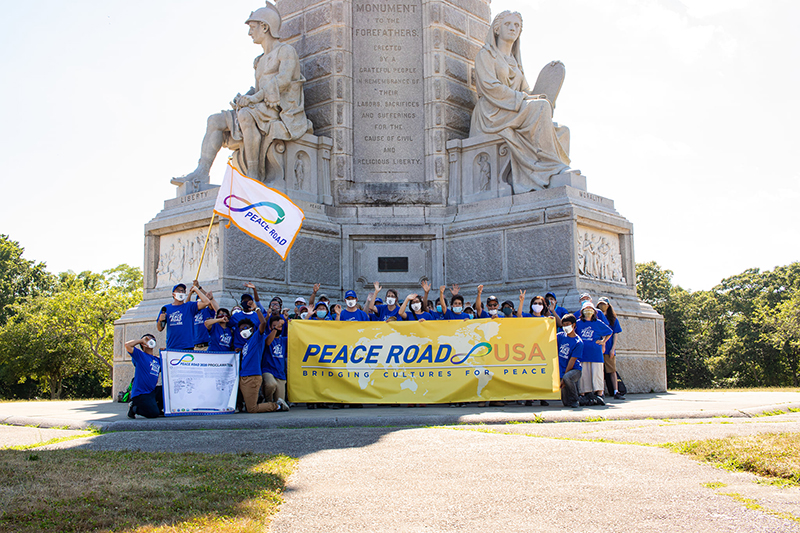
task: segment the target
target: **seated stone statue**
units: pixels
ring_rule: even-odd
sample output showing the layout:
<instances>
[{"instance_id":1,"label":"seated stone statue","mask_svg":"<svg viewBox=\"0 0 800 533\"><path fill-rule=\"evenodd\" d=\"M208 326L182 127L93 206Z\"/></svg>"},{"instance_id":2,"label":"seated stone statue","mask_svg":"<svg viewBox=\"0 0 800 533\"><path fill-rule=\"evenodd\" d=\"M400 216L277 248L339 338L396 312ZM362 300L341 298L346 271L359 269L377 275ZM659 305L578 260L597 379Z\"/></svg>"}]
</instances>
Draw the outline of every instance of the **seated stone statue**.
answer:
<instances>
[{"instance_id":1,"label":"seated stone statue","mask_svg":"<svg viewBox=\"0 0 800 533\"><path fill-rule=\"evenodd\" d=\"M294 47L277 41L282 19L275 6L267 2L265 7L252 12L246 23L254 43L261 45L265 52L254 60L255 84L245 95L238 94L231 103L232 108L210 116L207 122L207 130L202 143L198 167L191 174L170 180L174 185L189 184L195 189L209 181L209 170L219 150L223 147L233 150L233 165L249 177L267 182L283 177L282 158L276 152L275 141L295 140L313 131L313 125L306 117L304 109L303 84L305 80L301 73L301 65Z\"/></svg>"},{"instance_id":2,"label":"seated stone statue","mask_svg":"<svg viewBox=\"0 0 800 533\"><path fill-rule=\"evenodd\" d=\"M521 62L519 37L523 28L520 13L504 11L494 18L483 47L478 53L475 61L478 101L472 115L470 137L488 134L496 134L505 140L509 148L511 165L511 185L514 194L547 188L553 175L570 171L580 173L569 168L570 160L568 154L569 130L552 122L552 116L556 98L563 82L564 68L560 61L551 62L542 71L533 90L528 85Z\"/></svg>"}]
</instances>

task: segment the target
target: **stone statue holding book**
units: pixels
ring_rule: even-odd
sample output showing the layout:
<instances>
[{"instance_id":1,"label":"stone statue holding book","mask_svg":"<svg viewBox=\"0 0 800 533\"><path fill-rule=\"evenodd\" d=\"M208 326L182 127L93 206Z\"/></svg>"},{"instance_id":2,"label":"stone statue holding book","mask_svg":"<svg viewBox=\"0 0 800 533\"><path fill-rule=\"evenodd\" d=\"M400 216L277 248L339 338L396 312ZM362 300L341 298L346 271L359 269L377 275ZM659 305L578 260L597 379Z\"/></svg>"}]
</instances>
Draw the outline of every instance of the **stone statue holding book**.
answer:
<instances>
[{"instance_id":1,"label":"stone statue holding book","mask_svg":"<svg viewBox=\"0 0 800 533\"><path fill-rule=\"evenodd\" d=\"M520 53L521 16L517 12L504 11L495 17L489 29L485 44L476 56L475 69L478 100L472 115L470 137L495 133L506 141L510 154L510 184L514 194L547 188L553 176L567 172L580 173L569 168L569 129L553 122L553 112L564 77L564 65L559 61L550 62L541 72L533 89L529 85L525 76Z\"/></svg>"}]
</instances>

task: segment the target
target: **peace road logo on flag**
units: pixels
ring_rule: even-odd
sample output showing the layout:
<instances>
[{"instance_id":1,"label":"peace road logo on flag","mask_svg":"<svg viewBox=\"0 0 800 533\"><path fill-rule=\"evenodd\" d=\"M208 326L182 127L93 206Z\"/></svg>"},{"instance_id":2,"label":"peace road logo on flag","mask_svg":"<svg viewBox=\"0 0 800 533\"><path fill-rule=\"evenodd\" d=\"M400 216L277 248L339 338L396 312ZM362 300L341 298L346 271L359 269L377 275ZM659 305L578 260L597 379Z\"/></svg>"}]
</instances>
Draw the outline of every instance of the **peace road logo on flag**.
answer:
<instances>
[{"instance_id":1,"label":"peace road logo on flag","mask_svg":"<svg viewBox=\"0 0 800 533\"><path fill-rule=\"evenodd\" d=\"M279 191L269 188L259 181L245 177L229 163L213 211L220 216L226 218L243 232L269 246L285 260L303 223L304 212L286 196Z\"/></svg>"}]
</instances>

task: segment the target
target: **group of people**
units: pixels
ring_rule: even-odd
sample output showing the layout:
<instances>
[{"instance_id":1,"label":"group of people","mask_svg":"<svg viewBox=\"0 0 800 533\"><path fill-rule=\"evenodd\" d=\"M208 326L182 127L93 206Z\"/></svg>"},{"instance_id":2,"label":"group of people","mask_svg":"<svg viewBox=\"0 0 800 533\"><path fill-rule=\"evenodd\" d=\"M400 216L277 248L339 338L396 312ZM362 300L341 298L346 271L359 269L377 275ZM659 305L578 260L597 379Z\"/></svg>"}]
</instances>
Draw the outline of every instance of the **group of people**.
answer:
<instances>
[{"instance_id":1,"label":"group of people","mask_svg":"<svg viewBox=\"0 0 800 533\"><path fill-rule=\"evenodd\" d=\"M526 291L520 290L518 303L490 296L483 301L483 285L479 285L474 302L467 301L457 285L438 287L438 297L430 299L431 284L426 280L421 283L421 293L411 293L401 300L396 289L387 289L381 299L382 286L377 281L362 306L355 290L345 292L344 305L332 302L325 294L319 293L320 284L315 284L308 300L301 296L296 298L293 311L283 306L282 298L276 296L264 307L254 284L246 283L244 287L253 291L242 294L239 303L231 309L220 307L211 291L205 292L196 280L188 291L183 283L175 285L172 292L173 302L161 308L156 325L158 331L166 330L166 349L184 351L238 352L240 356L239 396L242 410L252 413L289 410L286 398L286 361L288 328L291 320L392 321L459 320L540 317L553 319L558 329L557 339L561 379L562 403L566 406L605 405L604 388L618 400L625 400L618 388L616 368L616 337L622 330L617 316L607 298L600 298L596 306L587 292L580 296L580 309L573 313L560 306L554 293L533 296L525 310ZM141 339L129 341L125 346L134 364L135 372L131 390L132 401L128 416L156 417L163 413L161 391L157 384L162 362L155 351L156 338L146 333Z\"/></svg>"}]
</instances>

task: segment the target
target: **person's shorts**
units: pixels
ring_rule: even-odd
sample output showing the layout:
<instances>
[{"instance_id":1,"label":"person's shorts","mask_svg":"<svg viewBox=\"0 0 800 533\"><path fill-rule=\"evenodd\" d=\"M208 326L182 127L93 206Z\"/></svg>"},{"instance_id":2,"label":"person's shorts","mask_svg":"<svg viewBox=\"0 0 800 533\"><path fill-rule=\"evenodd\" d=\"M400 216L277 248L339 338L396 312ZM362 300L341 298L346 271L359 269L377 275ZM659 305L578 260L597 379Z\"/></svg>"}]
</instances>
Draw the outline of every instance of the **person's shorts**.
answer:
<instances>
[{"instance_id":1,"label":"person's shorts","mask_svg":"<svg viewBox=\"0 0 800 533\"><path fill-rule=\"evenodd\" d=\"M616 356L612 356L608 354L604 354L604 371L606 374L611 373L616 373Z\"/></svg>"}]
</instances>

